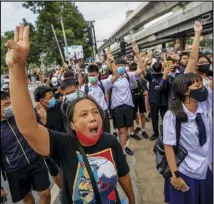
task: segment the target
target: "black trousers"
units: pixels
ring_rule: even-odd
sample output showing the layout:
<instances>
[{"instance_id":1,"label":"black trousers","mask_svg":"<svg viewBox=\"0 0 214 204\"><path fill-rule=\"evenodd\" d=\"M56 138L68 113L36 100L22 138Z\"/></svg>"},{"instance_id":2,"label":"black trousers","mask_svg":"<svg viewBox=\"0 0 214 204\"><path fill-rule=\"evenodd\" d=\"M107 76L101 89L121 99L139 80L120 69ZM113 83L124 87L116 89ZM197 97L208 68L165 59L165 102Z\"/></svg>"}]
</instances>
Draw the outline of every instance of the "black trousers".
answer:
<instances>
[{"instance_id":1,"label":"black trousers","mask_svg":"<svg viewBox=\"0 0 214 204\"><path fill-rule=\"evenodd\" d=\"M105 118L103 124L103 131L109 133L110 133L110 122L108 110L105 110L104 112Z\"/></svg>"},{"instance_id":2,"label":"black trousers","mask_svg":"<svg viewBox=\"0 0 214 204\"><path fill-rule=\"evenodd\" d=\"M160 114L163 121L163 118L168 109L168 107L166 106L160 106L157 104L150 103L150 109L152 124L154 133L157 135L159 135L159 132L158 127L159 119L158 114L160 110Z\"/></svg>"}]
</instances>

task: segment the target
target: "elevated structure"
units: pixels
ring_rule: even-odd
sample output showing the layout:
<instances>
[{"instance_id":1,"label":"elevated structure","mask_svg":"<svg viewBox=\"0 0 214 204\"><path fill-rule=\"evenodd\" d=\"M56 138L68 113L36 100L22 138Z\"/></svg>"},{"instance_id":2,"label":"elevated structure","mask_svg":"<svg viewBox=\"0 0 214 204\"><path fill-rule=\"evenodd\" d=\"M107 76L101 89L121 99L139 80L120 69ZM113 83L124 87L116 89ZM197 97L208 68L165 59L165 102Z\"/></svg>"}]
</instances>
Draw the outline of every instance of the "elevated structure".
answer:
<instances>
[{"instance_id":1,"label":"elevated structure","mask_svg":"<svg viewBox=\"0 0 214 204\"><path fill-rule=\"evenodd\" d=\"M189 36L193 36L194 32L193 30L194 20L203 20L203 34L212 33L213 12L212 7L212 2L151 2L147 3L143 2L139 8L132 12L123 24L116 30L112 34L108 42L104 43L97 51L100 52L107 47L110 46L112 53L115 54L120 53L119 42L114 39L118 39L125 36L125 41L128 43L127 52L131 52L131 41L135 40L141 49L154 46L160 44L164 45L164 43L171 41L176 38L180 38L181 44L185 37ZM163 18L157 22L149 25L151 21L160 17L163 16ZM164 18L163 14L167 15Z\"/></svg>"}]
</instances>

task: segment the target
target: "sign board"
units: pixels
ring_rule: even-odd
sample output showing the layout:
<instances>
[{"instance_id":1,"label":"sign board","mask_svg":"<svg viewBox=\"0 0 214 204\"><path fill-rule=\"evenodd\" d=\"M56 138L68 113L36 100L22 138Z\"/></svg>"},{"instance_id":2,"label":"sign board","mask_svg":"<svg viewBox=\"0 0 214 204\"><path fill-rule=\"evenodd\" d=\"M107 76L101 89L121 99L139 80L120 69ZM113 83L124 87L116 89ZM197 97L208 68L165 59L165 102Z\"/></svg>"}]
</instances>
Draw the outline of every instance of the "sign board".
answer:
<instances>
[{"instance_id":1,"label":"sign board","mask_svg":"<svg viewBox=\"0 0 214 204\"><path fill-rule=\"evenodd\" d=\"M64 47L64 53L66 58L73 59L80 59L84 58L83 49L82 45L76 45L68 47L67 46L68 50L68 54L67 51L66 47Z\"/></svg>"}]
</instances>

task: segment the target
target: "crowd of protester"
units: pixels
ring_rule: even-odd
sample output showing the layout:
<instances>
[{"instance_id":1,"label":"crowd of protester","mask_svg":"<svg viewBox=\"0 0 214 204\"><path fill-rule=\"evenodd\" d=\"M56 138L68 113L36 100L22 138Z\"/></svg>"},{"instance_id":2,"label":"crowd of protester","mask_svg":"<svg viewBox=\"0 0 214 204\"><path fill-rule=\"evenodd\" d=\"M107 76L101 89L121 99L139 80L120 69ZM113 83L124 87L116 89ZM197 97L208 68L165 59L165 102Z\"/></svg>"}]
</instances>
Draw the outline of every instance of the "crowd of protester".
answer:
<instances>
[{"instance_id":1,"label":"crowd of protester","mask_svg":"<svg viewBox=\"0 0 214 204\"><path fill-rule=\"evenodd\" d=\"M17 27L14 33L14 40L7 41L8 53L6 60L9 72L10 86L9 92L1 91L1 166L3 174L9 185L11 195L14 203L22 200L24 204L35 203L32 190L37 191L40 197L40 203L49 204L51 199L49 173L60 190L62 204L79 203L119 203L116 187L118 181L127 196L130 204L135 204L135 198L130 177L130 170L126 159L127 155L135 155L128 145L131 138L137 140L148 139L152 142L162 136L165 152L165 156L171 175L169 179L165 179L164 190L165 202L172 204L212 204L212 198L212 119L212 55L199 52L200 37L202 30L201 22L195 22L194 28L195 34L191 52L178 50L176 46L174 51L166 51L149 53L140 51L136 42L132 42L132 50L135 56L131 62L124 54L116 58L111 53L109 48L106 52L106 57L99 62L93 62L86 64L78 62L72 66L64 64L58 69L44 73L37 69L29 72L26 79L25 65L30 48L29 43L29 28L23 25ZM177 119L181 122L179 143L188 153L181 163L177 165L175 148L176 144ZM36 84L34 95L35 107L33 107L28 88L28 84ZM151 121L153 134L149 135L147 126ZM5 196L3 189L0 196Z\"/></svg>"}]
</instances>

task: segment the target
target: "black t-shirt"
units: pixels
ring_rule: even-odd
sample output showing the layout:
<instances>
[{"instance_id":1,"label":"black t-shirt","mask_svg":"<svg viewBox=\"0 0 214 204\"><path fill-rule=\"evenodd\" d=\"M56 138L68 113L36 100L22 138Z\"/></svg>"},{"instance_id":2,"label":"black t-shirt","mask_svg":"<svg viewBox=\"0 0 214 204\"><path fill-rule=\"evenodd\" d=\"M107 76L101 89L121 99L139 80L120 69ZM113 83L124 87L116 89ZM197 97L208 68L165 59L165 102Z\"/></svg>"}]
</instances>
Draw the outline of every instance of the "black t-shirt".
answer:
<instances>
[{"instance_id":1,"label":"black t-shirt","mask_svg":"<svg viewBox=\"0 0 214 204\"><path fill-rule=\"evenodd\" d=\"M94 204L96 203L91 182L84 164L82 157L79 152L76 143L75 135L71 136L62 133L49 130L50 140L50 157L54 159L54 161L59 162L59 166L61 170L63 182L62 197L62 204L69 204L73 203L78 204L89 203ZM115 189L117 182L117 177L123 177L129 172L129 168L122 150L117 138L107 133L103 133L100 139L97 144L92 147L84 147L84 149L92 169L92 171L97 182L98 187L102 201L102 203L115 203L116 197L115 193Z\"/></svg>"},{"instance_id":2,"label":"black t-shirt","mask_svg":"<svg viewBox=\"0 0 214 204\"><path fill-rule=\"evenodd\" d=\"M61 107L60 109L62 102L59 100L57 100L55 106L53 108L47 109L47 121L45 126L50 129L55 131L64 132L64 133L66 132L63 116L61 111ZM36 111L36 109L35 109L37 120L40 121L40 117Z\"/></svg>"}]
</instances>

